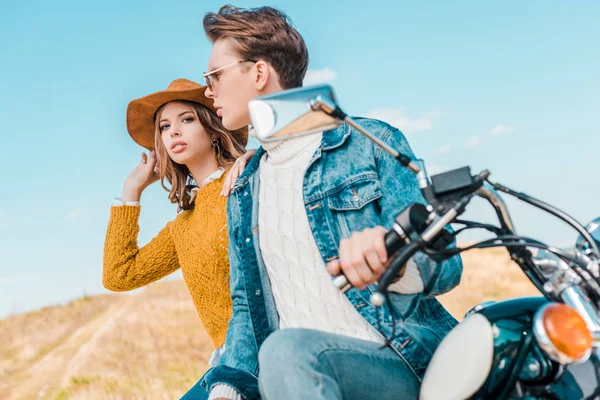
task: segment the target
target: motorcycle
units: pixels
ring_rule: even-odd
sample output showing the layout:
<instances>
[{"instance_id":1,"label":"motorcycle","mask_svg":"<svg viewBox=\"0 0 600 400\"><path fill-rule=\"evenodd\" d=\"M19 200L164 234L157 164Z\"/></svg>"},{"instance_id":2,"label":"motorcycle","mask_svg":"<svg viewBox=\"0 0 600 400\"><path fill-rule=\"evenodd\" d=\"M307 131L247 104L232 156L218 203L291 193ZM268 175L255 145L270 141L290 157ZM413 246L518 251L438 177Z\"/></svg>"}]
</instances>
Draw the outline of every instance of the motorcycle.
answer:
<instances>
[{"instance_id":1,"label":"motorcycle","mask_svg":"<svg viewBox=\"0 0 600 400\"><path fill-rule=\"evenodd\" d=\"M299 136L327 130L346 122L364 135L406 167L415 173L427 205L412 204L397 216L393 228L386 234L386 245L391 261L371 298L371 303L378 307L384 306L388 287L401 273L403 267L416 252L422 251L438 262L470 249L505 247L514 261L540 292L542 296L479 304L469 311L461 323L446 336L436 350L423 379L420 396L421 400L484 399L595 399L600 397L600 218L585 227L564 212L542 201L490 180L490 171L473 174L468 166L428 177L423 160L414 160L398 152L364 129L341 110L329 84L289 90L250 101L249 108L256 136L262 141L279 140L285 136ZM559 218L580 233L574 251L567 251L528 237L518 235L509 212L499 192L508 195ZM498 218L499 225L459 219L474 197L484 198L492 207ZM455 236L467 229L484 229L494 234L493 238L461 248L452 247ZM333 280L339 290L348 290L349 284L345 277L341 275ZM463 227L452 232L444 228L449 224Z\"/></svg>"}]
</instances>

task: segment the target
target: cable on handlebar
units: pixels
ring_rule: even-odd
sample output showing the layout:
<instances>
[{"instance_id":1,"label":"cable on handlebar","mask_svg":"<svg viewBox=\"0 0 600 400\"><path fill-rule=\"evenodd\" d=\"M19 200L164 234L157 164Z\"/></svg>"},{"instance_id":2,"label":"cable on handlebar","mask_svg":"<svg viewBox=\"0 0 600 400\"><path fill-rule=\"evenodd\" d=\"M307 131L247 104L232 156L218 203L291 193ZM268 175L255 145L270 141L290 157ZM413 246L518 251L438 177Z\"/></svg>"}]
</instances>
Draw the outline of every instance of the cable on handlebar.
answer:
<instances>
[{"instance_id":1,"label":"cable on handlebar","mask_svg":"<svg viewBox=\"0 0 600 400\"><path fill-rule=\"evenodd\" d=\"M466 220L457 219L451 223L456 224L465 225L465 227L455 230L451 235L455 237L462 232L469 229L484 229L488 231L497 235L502 235L503 233L502 229L494 225L482 223Z\"/></svg>"},{"instance_id":2,"label":"cable on handlebar","mask_svg":"<svg viewBox=\"0 0 600 400\"><path fill-rule=\"evenodd\" d=\"M453 248L441 250L439 251L426 248L422 250L429 255L442 256L446 258L449 258L453 256L472 249L478 249L498 247L505 247L509 246L518 247L534 247L550 251L565 261L574 263L580 265L582 261L562 250L557 248L543 243L534 239L522 236L509 235L505 235L479 242L464 248ZM506 242L503 240L510 240L513 242Z\"/></svg>"},{"instance_id":3,"label":"cable on handlebar","mask_svg":"<svg viewBox=\"0 0 600 400\"><path fill-rule=\"evenodd\" d=\"M501 184L491 182L486 177L486 180L494 189L510 195L537 208L543 210L560 219L576 230L589 244L594 254L598 257L600 257L600 250L598 246L584 226L572 217L561 210L543 201L521 192L517 192Z\"/></svg>"}]
</instances>

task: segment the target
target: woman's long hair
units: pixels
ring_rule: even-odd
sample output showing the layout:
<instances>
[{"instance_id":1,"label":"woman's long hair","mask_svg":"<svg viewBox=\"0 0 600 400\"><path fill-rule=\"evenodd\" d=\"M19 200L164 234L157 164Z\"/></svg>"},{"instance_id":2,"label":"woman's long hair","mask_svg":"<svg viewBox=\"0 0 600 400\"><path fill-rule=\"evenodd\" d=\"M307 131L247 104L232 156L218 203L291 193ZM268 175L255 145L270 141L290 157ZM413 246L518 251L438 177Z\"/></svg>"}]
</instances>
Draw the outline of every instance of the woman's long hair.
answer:
<instances>
[{"instance_id":1,"label":"woman's long hair","mask_svg":"<svg viewBox=\"0 0 600 400\"><path fill-rule=\"evenodd\" d=\"M159 123L161 114L166 104L158 109L155 115L155 146L157 159L158 171L162 187L169 192L169 199L171 203L178 204L178 211L193 209L194 204L191 200L191 191L195 186L192 175L186 165L176 163L169 156L167 150L162 142ZM190 107L209 136L213 137L215 154L220 167L228 168L241 156L247 151L239 140L242 136L241 132L228 130L224 127L220 118L211 110L200 104L190 101L176 100ZM170 189L165 184L165 180L169 183Z\"/></svg>"}]
</instances>

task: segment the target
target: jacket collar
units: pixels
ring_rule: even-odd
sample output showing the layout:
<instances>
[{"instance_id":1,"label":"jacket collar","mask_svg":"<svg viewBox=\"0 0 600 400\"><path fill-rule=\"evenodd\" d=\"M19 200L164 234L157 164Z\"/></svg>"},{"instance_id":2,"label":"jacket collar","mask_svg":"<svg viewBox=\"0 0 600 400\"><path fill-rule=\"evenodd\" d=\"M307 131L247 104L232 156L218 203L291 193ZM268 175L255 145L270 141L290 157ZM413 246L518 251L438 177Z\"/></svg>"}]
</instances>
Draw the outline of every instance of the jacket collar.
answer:
<instances>
[{"instance_id":1,"label":"jacket collar","mask_svg":"<svg viewBox=\"0 0 600 400\"><path fill-rule=\"evenodd\" d=\"M329 151L341 146L346 142L351 133L351 129L349 125L343 122L340 126L334 129L324 132L322 138L321 145L319 148L320 151ZM257 149L255 154L237 180L232 191L238 190L246 185L259 168L261 158L266 152L262 146Z\"/></svg>"}]
</instances>

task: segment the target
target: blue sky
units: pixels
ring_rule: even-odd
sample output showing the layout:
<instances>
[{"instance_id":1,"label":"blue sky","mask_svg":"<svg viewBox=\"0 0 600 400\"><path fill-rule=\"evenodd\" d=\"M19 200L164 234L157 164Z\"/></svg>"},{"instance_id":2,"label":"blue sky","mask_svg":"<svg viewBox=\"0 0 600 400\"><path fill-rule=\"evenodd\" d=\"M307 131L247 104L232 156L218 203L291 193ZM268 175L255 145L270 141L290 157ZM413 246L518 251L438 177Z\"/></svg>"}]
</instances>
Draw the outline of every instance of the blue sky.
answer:
<instances>
[{"instance_id":1,"label":"blue sky","mask_svg":"<svg viewBox=\"0 0 600 400\"><path fill-rule=\"evenodd\" d=\"M346 1L336 8L329 2L311 0L270 2L290 15L307 42L311 58L307 81L332 83L341 105L350 114L382 118L404 130L416 154L426 160L431 172L470 164L475 170L489 168L495 180L564 208L584 223L600 214L600 189L597 178L600 143L600 51L600 3L592 1L568 2L529 1L481 2ZM164 88L178 76L200 81L211 48L201 29L203 13L217 10L223 3L212 1L118 1L88 2L57 0L39 1L0 3L0 116L3 142L0 169L3 174L0 201L0 317L65 301L85 294L102 293L101 277L103 241L112 197L120 195L124 178L139 161L140 148L129 138L125 128L125 110L129 100ZM575 234L539 212L510 201L517 228L523 233L560 245L575 241ZM176 213L158 184L143 193L140 243L147 243ZM491 214L481 203L475 202L468 216L491 220ZM258 6L262 3L242 1L236 6Z\"/></svg>"}]
</instances>

